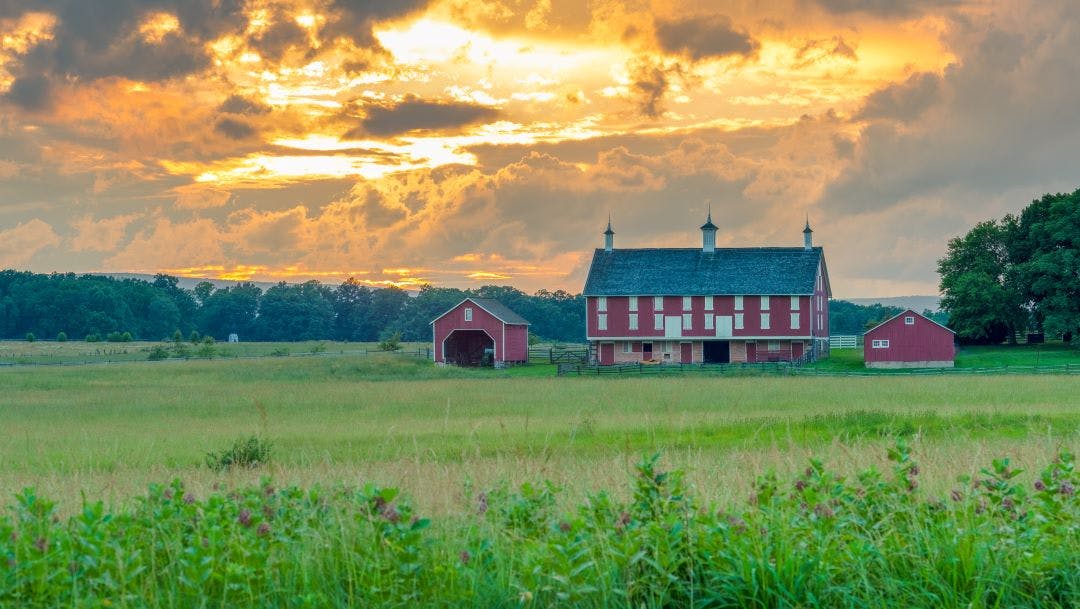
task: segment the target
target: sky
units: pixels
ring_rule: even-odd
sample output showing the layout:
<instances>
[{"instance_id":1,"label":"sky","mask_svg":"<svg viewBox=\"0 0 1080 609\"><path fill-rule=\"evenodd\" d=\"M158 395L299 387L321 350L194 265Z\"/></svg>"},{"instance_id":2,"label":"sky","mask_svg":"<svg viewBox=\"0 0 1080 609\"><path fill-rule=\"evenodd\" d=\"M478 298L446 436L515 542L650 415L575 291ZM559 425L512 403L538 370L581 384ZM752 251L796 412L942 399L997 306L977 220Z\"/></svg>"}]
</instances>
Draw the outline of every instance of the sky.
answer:
<instances>
[{"instance_id":1,"label":"sky","mask_svg":"<svg viewBox=\"0 0 1080 609\"><path fill-rule=\"evenodd\" d=\"M617 247L697 247L706 213L711 209L719 247L800 246L806 218L825 252L836 297L937 294L936 264L950 239L982 220L1016 212L1042 193L1071 191L1080 186L1080 6L1075 0L429 0L0 0L0 267L47 272L138 272L243 280L340 282L350 277L370 285L478 287L489 284L578 292L610 215Z\"/></svg>"}]
</instances>

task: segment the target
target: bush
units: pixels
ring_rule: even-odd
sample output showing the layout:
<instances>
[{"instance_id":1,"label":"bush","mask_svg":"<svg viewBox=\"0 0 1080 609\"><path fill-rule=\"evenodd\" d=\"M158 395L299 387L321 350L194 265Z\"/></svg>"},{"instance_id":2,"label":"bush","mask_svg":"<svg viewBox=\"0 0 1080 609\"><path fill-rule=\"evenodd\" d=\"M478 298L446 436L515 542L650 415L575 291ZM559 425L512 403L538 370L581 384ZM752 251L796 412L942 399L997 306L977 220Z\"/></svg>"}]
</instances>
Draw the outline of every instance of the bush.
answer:
<instances>
[{"instance_id":1,"label":"bush","mask_svg":"<svg viewBox=\"0 0 1080 609\"><path fill-rule=\"evenodd\" d=\"M68 338L65 332L61 331L62 332L59 332L56 338L57 342L67 342Z\"/></svg>"},{"instance_id":2,"label":"bush","mask_svg":"<svg viewBox=\"0 0 1080 609\"><path fill-rule=\"evenodd\" d=\"M29 342L35 342L36 338L34 334L32 333L27 333L25 337L26 341Z\"/></svg>"},{"instance_id":3,"label":"bush","mask_svg":"<svg viewBox=\"0 0 1080 609\"><path fill-rule=\"evenodd\" d=\"M196 344L200 342L200 333L196 330L192 330L189 336L189 339L192 344Z\"/></svg>"},{"instance_id":4,"label":"bush","mask_svg":"<svg viewBox=\"0 0 1080 609\"><path fill-rule=\"evenodd\" d=\"M395 331L391 334L384 337L378 345L379 350L386 351L395 351L400 349L401 334L399 331Z\"/></svg>"},{"instance_id":5,"label":"bush","mask_svg":"<svg viewBox=\"0 0 1080 609\"><path fill-rule=\"evenodd\" d=\"M110 332L106 337L107 342L131 342L133 338L130 332L124 332L122 333L117 331L115 332Z\"/></svg>"},{"instance_id":6,"label":"bush","mask_svg":"<svg viewBox=\"0 0 1080 609\"><path fill-rule=\"evenodd\" d=\"M148 357L148 361L161 361L169 358L170 354L169 350L163 346L158 345L151 348Z\"/></svg>"},{"instance_id":7,"label":"bush","mask_svg":"<svg viewBox=\"0 0 1080 609\"><path fill-rule=\"evenodd\" d=\"M85 342L92 343L100 342L101 339L99 334L95 333L89 333L85 338Z\"/></svg>"},{"instance_id":8,"label":"bush","mask_svg":"<svg viewBox=\"0 0 1080 609\"><path fill-rule=\"evenodd\" d=\"M172 351L173 357L180 358L187 358L191 356L191 350L183 342L179 342L173 344Z\"/></svg>"},{"instance_id":9,"label":"bush","mask_svg":"<svg viewBox=\"0 0 1080 609\"><path fill-rule=\"evenodd\" d=\"M208 467L216 472L227 471L235 467L255 468L260 465L267 464L271 460L272 447L271 443L256 436L252 436L248 438L236 440L231 447L218 453L211 451L206 454L206 463Z\"/></svg>"},{"instance_id":10,"label":"bush","mask_svg":"<svg viewBox=\"0 0 1080 609\"><path fill-rule=\"evenodd\" d=\"M213 336L207 335L202 339L202 343L205 345L211 345L215 344L215 340Z\"/></svg>"},{"instance_id":11,"label":"bush","mask_svg":"<svg viewBox=\"0 0 1080 609\"><path fill-rule=\"evenodd\" d=\"M196 356L201 358L212 359L216 354L216 350L215 346L211 343L203 343L196 351Z\"/></svg>"},{"instance_id":12,"label":"bush","mask_svg":"<svg viewBox=\"0 0 1080 609\"><path fill-rule=\"evenodd\" d=\"M179 343L183 341L183 336L180 330L176 329L172 336L172 341L175 343Z\"/></svg>"},{"instance_id":13,"label":"bush","mask_svg":"<svg viewBox=\"0 0 1080 609\"><path fill-rule=\"evenodd\" d=\"M129 332L124 332L121 337L121 341L124 342L130 342L134 339L133 338L132 334Z\"/></svg>"},{"instance_id":14,"label":"bush","mask_svg":"<svg viewBox=\"0 0 1080 609\"><path fill-rule=\"evenodd\" d=\"M287 357L290 353L289 349L284 347L280 347L271 351L269 355L276 357Z\"/></svg>"}]
</instances>

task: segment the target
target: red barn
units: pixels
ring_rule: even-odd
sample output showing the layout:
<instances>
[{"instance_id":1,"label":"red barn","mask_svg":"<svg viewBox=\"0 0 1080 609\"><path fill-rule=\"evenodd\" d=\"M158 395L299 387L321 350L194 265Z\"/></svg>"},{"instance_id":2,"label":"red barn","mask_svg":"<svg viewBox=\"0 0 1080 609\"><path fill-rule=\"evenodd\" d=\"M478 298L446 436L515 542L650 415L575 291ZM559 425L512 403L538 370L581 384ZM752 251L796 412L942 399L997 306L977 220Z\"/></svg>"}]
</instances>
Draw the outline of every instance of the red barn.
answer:
<instances>
[{"instance_id":1,"label":"red barn","mask_svg":"<svg viewBox=\"0 0 1080 609\"><path fill-rule=\"evenodd\" d=\"M528 358L528 330L529 322L496 300L481 298L468 298L432 321L434 362L467 366L487 366L502 367L508 362L525 362Z\"/></svg>"},{"instance_id":2,"label":"red barn","mask_svg":"<svg viewBox=\"0 0 1080 609\"><path fill-rule=\"evenodd\" d=\"M908 308L908 310L876 326L864 334L864 358L865 366L871 368L906 368L953 367L955 355L954 332L948 328Z\"/></svg>"}]
</instances>

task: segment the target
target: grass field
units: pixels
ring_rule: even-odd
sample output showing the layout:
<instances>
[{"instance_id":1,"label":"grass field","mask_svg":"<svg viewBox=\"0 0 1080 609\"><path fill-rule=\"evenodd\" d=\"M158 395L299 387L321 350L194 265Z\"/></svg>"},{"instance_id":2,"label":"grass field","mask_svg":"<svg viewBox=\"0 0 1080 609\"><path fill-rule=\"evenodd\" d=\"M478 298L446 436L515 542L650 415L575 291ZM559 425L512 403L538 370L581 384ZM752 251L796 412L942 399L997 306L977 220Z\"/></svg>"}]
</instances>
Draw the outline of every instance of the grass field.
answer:
<instances>
[{"instance_id":1,"label":"grass field","mask_svg":"<svg viewBox=\"0 0 1080 609\"><path fill-rule=\"evenodd\" d=\"M486 371L440 368L416 357L342 355L124 363L109 366L7 367L0 374L0 607L748 607L1076 607L1080 602L1079 474L1067 454L1080 446L1080 376L877 377L555 377L552 365ZM204 457L254 433L272 444L272 462L253 470L213 471Z\"/></svg>"},{"instance_id":2,"label":"grass field","mask_svg":"<svg viewBox=\"0 0 1080 609\"><path fill-rule=\"evenodd\" d=\"M164 346L172 350L174 342L148 342L142 341L124 342L42 341L0 341L0 365L96 363L138 361L146 361L154 346ZM208 356L219 359L319 354L334 355L367 353L378 350L378 343L352 343L328 341L279 342L214 343ZM186 342L179 343L187 350L190 357L199 357L199 350L205 345ZM402 350L413 350L430 347L428 343L402 343Z\"/></svg>"}]
</instances>

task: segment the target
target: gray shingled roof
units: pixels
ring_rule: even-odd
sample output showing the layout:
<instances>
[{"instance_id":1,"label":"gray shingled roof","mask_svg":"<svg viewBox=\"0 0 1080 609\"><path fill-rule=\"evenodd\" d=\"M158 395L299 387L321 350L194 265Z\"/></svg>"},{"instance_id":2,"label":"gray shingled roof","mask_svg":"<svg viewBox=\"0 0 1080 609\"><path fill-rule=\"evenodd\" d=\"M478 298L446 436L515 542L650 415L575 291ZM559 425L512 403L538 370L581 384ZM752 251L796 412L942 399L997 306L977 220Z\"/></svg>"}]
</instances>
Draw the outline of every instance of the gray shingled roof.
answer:
<instances>
[{"instance_id":1,"label":"gray shingled roof","mask_svg":"<svg viewBox=\"0 0 1080 609\"><path fill-rule=\"evenodd\" d=\"M469 299L499 319L508 324L516 324L531 325L528 321L495 299L470 297Z\"/></svg>"},{"instance_id":2,"label":"gray shingled roof","mask_svg":"<svg viewBox=\"0 0 1080 609\"><path fill-rule=\"evenodd\" d=\"M809 250L797 248L717 248L714 253L704 253L701 248L668 248L595 250L583 294L589 296L670 295L813 294L818 265L823 251L819 246Z\"/></svg>"}]
</instances>

